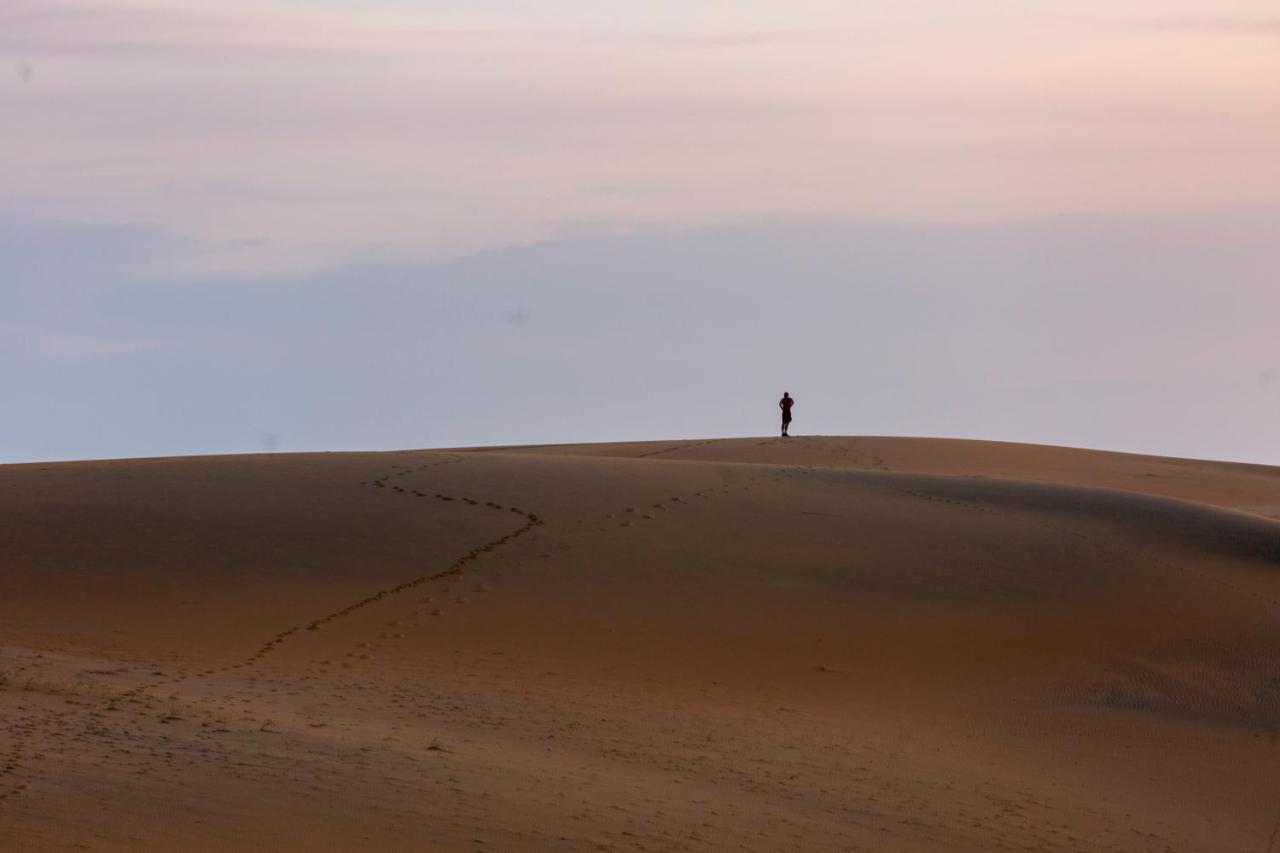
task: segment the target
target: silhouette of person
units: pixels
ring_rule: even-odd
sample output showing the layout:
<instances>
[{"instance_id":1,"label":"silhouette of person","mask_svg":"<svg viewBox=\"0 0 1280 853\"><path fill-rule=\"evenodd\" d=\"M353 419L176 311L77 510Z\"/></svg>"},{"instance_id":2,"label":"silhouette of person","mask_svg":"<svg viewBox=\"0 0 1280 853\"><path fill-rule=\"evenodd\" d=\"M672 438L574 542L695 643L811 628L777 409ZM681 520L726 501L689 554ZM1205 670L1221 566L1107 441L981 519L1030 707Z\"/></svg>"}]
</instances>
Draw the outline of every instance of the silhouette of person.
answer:
<instances>
[{"instance_id":1,"label":"silhouette of person","mask_svg":"<svg viewBox=\"0 0 1280 853\"><path fill-rule=\"evenodd\" d=\"M785 390L783 396L779 402L779 406L782 412L781 437L789 437L789 428L792 418L792 408L795 401Z\"/></svg>"}]
</instances>

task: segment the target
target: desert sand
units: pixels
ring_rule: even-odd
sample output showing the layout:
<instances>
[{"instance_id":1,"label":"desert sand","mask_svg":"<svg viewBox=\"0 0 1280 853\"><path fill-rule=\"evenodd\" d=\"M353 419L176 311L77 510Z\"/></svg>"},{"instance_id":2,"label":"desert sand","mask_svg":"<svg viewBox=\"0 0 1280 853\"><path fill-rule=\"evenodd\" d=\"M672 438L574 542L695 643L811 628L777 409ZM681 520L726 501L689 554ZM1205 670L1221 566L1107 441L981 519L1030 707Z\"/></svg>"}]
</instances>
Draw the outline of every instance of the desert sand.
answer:
<instances>
[{"instance_id":1,"label":"desert sand","mask_svg":"<svg viewBox=\"0 0 1280 853\"><path fill-rule=\"evenodd\" d=\"M1280 468L995 443L893 438L796 437L594 445L127 460L0 466L0 850L457 850L1280 851Z\"/></svg>"}]
</instances>

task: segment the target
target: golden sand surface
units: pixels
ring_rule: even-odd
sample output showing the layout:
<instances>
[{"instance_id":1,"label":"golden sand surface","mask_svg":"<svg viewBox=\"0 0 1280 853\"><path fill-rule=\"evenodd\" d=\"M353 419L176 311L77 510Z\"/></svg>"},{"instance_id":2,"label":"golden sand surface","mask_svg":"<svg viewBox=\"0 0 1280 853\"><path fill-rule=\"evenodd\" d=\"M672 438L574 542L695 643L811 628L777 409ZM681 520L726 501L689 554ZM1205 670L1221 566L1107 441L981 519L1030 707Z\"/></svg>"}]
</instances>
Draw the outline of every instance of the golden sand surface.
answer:
<instances>
[{"instance_id":1,"label":"golden sand surface","mask_svg":"<svg viewBox=\"0 0 1280 853\"><path fill-rule=\"evenodd\" d=\"M0 466L0 850L425 850L1280 851L1280 469L1029 445L904 438L796 437L365 453L291 454Z\"/></svg>"}]
</instances>

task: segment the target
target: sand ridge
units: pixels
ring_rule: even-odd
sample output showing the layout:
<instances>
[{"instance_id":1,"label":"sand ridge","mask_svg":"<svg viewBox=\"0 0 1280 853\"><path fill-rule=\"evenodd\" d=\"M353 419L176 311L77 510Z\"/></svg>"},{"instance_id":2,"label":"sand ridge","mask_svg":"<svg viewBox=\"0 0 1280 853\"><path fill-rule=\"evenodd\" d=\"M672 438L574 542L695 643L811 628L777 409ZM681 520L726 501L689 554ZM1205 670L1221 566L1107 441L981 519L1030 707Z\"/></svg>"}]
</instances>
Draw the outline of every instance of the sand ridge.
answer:
<instances>
[{"instance_id":1,"label":"sand ridge","mask_svg":"<svg viewBox=\"0 0 1280 853\"><path fill-rule=\"evenodd\" d=\"M421 849L1262 850L1271 842L1280 808L1280 549L1280 525L1267 514L1274 469L1017 446L977 448L966 462L966 443L801 437L602 446L128 461L0 468L7 549L0 583L1 845L18 849L243 849Z\"/></svg>"}]
</instances>

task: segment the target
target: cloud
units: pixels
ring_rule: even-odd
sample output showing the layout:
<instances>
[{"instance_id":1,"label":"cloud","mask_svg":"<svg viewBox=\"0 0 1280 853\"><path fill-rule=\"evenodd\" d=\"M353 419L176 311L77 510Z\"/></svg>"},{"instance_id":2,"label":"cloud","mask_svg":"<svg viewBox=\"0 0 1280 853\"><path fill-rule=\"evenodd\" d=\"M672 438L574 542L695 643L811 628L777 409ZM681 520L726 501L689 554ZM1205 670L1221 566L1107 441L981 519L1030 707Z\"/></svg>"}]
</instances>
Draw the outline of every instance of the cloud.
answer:
<instances>
[{"instance_id":1,"label":"cloud","mask_svg":"<svg viewBox=\"0 0 1280 853\"><path fill-rule=\"evenodd\" d=\"M293 53L402 53L431 49L452 51L504 44L526 48L536 44L551 46L629 45L637 47L699 50L765 47L837 40L839 35L830 30L719 28L663 32L568 24L533 24L482 15L427 13L406 14L332 9L303 10L274 7L181 8L145 0L115 0L92 4L79 0L13 0L17 5L7 13L0 13L0 47L29 54L112 54L128 56L195 52L288 54Z\"/></svg>"},{"instance_id":2,"label":"cloud","mask_svg":"<svg viewBox=\"0 0 1280 853\"><path fill-rule=\"evenodd\" d=\"M830 31L787 29L773 29L702 33L584 33L584 40L623 43L652 47L699 49L719 49L764 47L797 45L836 41L841 38L841 34Z\"/></svg>"},{"instance_id":3,"label":"cloud","mask_svg":"<svg viewBox=\"0 0 1280 853\"><path fill-rule=\"evenodd\" d=\"M9 297L19 292L56 294L70 282L83 282L102 291L121 281L144 277L148 268L189 257L203 245L178 237L164 229L138 224L113 224L47 220L24 214L17 208L0 205L0 272L4 273L0 286L0 297Z\"/></svg>"},{"instance_id":4,"label":"cloud","mask_svg":"<svg viewBox=\"0 0 1280 853\"><path fill-rule=\"evenodd\" d=\"M150 350L160 346L159 341L140 339L124 339L82 334L32 326L0 322L0 347L20 356L41 360L64 362L77 362Z\"/></svg>"},{"instance_id":5,"label":"cloud","mask_svg":"<svg viewBox=\"0 0 1280 853\"><path fill-rule=\"evenodd\" d=\"M1150 31L1163 32L1184 32L1231 35L1258 36L1280 36L1280 17L1186 16L1188 17L1166 17L1142 22L1140 28Z\"/></svg>"},{"instance_id":6,"label":"cloud","mask_svg":"<svg viewBox=\"0 0 1280 853\"><path fill-rule=\"evenodd\" d=\"M968 220L1069 210L1164 209L1275 200L1274 159L1280 116L1261 107L1267 74L1241 74L1240 61L1265 68L1267 44L1246 45L1228 62L1222 49L1170 51L1127 33L1081 58L1079 42L1044 31L1008 36L1025 18L1007 14L995 29L944 10L935 16L809 0L801 16L767 4L716 2L685 13L672 1L663 14L543 0L540 13L512 4L417 3L415 12L374 11L358 4L136 0L0 0L0 56L39 65L39 85L0 86L6 122L0 193L44 214L157 223L216 247L197 266L206 270L309 266L373 244L431 257L548 238L571 228L693 226L796 215Z\"/></svg>"},{"instance_id":7,"label":"cloud","mask_svg":"<svg viewBox=\"0 0 1280 853\"><path fill-rule=\"evenodd\" d=\"M514 37L517 33L486 18L411 16L311 10L179 7L145 0L111 0L105 3L88 3L81 0L12 0L16 5L0 15L0 48L31 54L112 53L131 55L180 51L248 51L284 54L293 51L320 53L418 48L434 41L463 41Z\"/></svg>"}]
</instances>

